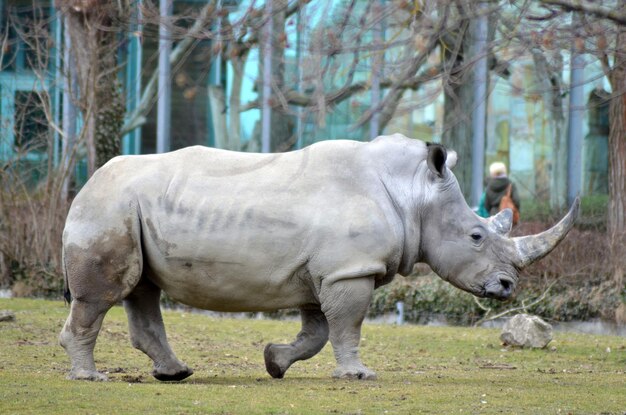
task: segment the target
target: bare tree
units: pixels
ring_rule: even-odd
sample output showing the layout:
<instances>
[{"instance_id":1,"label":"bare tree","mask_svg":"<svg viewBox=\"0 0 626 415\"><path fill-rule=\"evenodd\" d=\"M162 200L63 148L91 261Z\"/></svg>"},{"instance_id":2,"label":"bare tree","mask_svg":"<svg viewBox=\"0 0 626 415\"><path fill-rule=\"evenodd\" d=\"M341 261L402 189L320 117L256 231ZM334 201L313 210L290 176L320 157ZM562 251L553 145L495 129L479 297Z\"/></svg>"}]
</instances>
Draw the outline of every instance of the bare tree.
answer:
<instances>
[{"instance_id":1,"label":"bare tree","mask_svg":"<svg viewBox=\"0 0 626 415\"><path fill-rule=\"evenodd\" d=\"M345 101L360 96L372 87L372 66L377 59L385 55L385 67L379 78L379 84L383 92L380 102L357 117L352 128L357 129L369 123L375 114L380 114L378 133L383 131L398 109L406 90L416 90L429 81L437 79L441 66L430 62L438 47L442 35L454 22L447 21L447 6L442 7L444 12L438 15L437 7L412 5L408 2L381 2L377 0L372 0L365 2L346 1L335 7L331 2L299 3L299 9L309 8L308 13L320 15L319 24L301 35L307 35L306 54L302 59L302 78L299 87L279 81L273 82L273 106L288 114L290 106L305 107L309 117L323 127L327 115ZM371 41L372 35L384 25L385 38L376 42ZM260 100L242 104L241 111L260 107ZM286 16L291 15L291 8L287 5Z\"/></svg>"},{"instance_id":2,"label":"bare tree","mask_svg":"<svg viewBox=\"0 0 626 415\"><path fill-rule=\"evenodd\" d=\"M550 127L551 143L545 143L552 147L550 160L543 159L538 162L549 174L549 180L537 180L536 189L536 196L542 199L549 199L551 207L557 211L565 207L567 149L565 132L566 122L563 98L567 92L567 86L563 80L564 63L562 54L571 44L571 38L567 37L559 45L555 44L555 26L564 27L569 27L569 21L562 16L556 16L551 14L545 18L534 15L530 11L530 4L526 4L525 12L514 16L500 15L502 38L507 39L514 39L521 53L529 55L534 63L534 74L537 81L537 85L532 92L540 96L547 111L547 121ZM546 18L553 21L546 22Z\"/></svg>"},{"instance_id":3,"label":"bare tree","mask_svg":"<svg viewBox=\"0 0 626 415\"><path fill-rule=\"evenodd\" d=\"M606 54L601 58L611 84L613 95L610 105L609 156L609 190L608 229L614 274L614 281L618 290L624 290L624 274L626 270L626 219L624 215L626 207L626 24L620 24L614 36L613 65L609 65L609 60ZM626 6L622 3L621 11L626 13Z\"/></svg>"},{"instance_id":4,"label":"bare tree","mask_svg":"<svg viewBox=\"0 0 626 415\"><path fill-rule=\"evenodd\" d=\"M624 214L626 207L626 4L622 2L597 2L562 0L540 0L549 13L547 17L552 18L564 10L580 13L582 17L582 27L571 27L569 38L579 50L595 55L599 59L612 90L609 109L610 122L608 143L609 147L609 194L607 230L609 243L613 293L617 298L624 289L624 274L626 270L626 218Z\"/></svg>"},{"instance_id":5,"label":"bare tree","mask_svg":"<svg viewBox=\"0 0 626 415\"><path fill-rule=\"evenodd\" d=\"M0 264L0 287L11 286L16 295L28 295L33 294L54 296L60 293L60 242L64 219L69 206L67 199L61 197L63 180L69 173L55 163L57 156L56 137L64 135L55 116L53 90L60 88L51 72L56 69L51 50L58 47L52 31L53 20L47 13L45 8L34 5L28 8L17 9L9 6L5 16L16 37L10 40L20 44L25 56L24 75L30 74L33 81L32 90L17 90L13 117L12 142L3 143L10 148L10 158L3 160L0 170ZM2 40L5 46L9 45L9 39L5 32ZM10 67L14 62L0 59ZM4 135L0 140L9 140ZM3 66L0 70L9 69Z\"/></svg>"},{"instance_id":6,"label":"bare tree","mask_svg":"<svg viewBox=\"0 0 626 415\"><path fill-rule=\"evenodd\" d=\"M124 96L117 78L119 68L117 60L117 33L124 29L128 18L130 5L126 2L110 2L102 0L59 0L58 7L65 17L66 36L70 36L74 61L66 64L75 65L80 92L78 103L86 128L85 132L88 172L90 177L97 168L113 157L120 154L121 130L125 113Z\"/></svg>"}]
</instances>

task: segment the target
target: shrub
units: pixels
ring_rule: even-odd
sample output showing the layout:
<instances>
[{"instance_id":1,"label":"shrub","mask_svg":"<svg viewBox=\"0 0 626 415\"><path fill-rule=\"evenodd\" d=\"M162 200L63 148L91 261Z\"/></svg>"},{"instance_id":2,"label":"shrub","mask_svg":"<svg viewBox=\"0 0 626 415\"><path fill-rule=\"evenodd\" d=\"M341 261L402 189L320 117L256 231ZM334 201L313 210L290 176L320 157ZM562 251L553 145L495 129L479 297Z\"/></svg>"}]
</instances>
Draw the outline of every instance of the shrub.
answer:
<instances>
[{"instance_id":1,"label":"shrub","mask_svg":"<svg viewBox=\"0 0 626 415\"><path fill-rule=\"evenodd\" d=\"M3 185L0 189L0 288L11 287L15 296L49 296L59 297L62 292L63 282L61 267L61 238L63 226L69 203L61 200L56 178L51 176L36 184L31 182L32 170L24 168L15 162L0 172L0 181Z\"/></svg>"}]
</instances>

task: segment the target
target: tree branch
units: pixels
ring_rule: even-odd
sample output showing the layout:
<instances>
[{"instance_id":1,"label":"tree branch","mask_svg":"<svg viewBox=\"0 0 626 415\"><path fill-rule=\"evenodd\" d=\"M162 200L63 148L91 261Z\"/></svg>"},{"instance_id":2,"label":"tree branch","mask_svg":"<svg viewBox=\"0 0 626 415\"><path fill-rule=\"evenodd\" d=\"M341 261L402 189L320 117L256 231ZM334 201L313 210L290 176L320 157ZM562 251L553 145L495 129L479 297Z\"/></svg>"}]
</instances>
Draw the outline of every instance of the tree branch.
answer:
<instances>
[{"instance_id":1,"label":"tree branch","mask_svg":"<svg viewBox=\"0 0 626 415\"><path fill-rule=\"evenodd\" d=\"M618 12L618 11L605 8L599 5L583 0L540 0L540 3L558 6L568 11L577 11L593 15L600 18L611 20L621 25L626 25L626 14Z\"/></svg>"},{"instance_id":2,"label":"tree branch","mask_svg":"<svg viewBox=\"0 0 626 415\"><path fill-rule=\"evenodd\" d=\"M172 66L178 64L181 59L189 53L199 40L206 38L205 28L215 17L216 0L210 0L200 11L198 17L182 39L170 53L170 62ZM157 93L158 68L155 68L150 78L143 91L140 101L133 111L127 115L121 131L122 136L146 123L146 117L152 106ZM249 50L258 40L256 33L244 42L242 36L238 39L233 39L237 44L237 55L241 57L248 53ZM262 16L263 7L257 9L253 9L247 13L244 19L239 24L243 26L252 27L258 16ZM286 15L288 17L297 12L298 9L304 6L308 2L296 0L287 6Z\"/></svg>"},{"instance_id":3,"label":"tree branch","mask_svg":"<svg viewBox=\"0 0 626 415\"><path fill-rule=\"evenodd\" d=\"M238 23L234 23L234 25L239 25L242 27L250 27L255 30L248 39L244 40L245 35L247 34L247 30L242 30L242 34L236 39L235 39L241 49L248 50L259 41L258 35L259 31L259 27L263 26L264 22L263 18L258 16L265 16L264 7L266 6L262 6L256 9L252 8L246 13L244 18ZM285 19L289 18L308 3L308 0L303 1L295 0L292 3L287 5L285 12Z\"/></svg>"},{"instance_id":4,"label":"tree branch","mask_svg":"<svg viewBox=\"0 0 626 415\"><path fill-rule=\"evenodd\" d=\"M446 7L443 12L437 25L432 32L425 46L418 54L413 56L408 66L400 78L400 82L394 82L389 86L389 90L386 95L376 107L367 111L358 119L354 125L356 129L370 120L375 113L380 112L380 119L379 132L383 131L386 126L393 116L394 113L406 88L402 87L405 83L413 78L422 65L425 63L430 55L438 45L440 35L444 30L448 17L448 8Z\"/></svg>"},{"instance_id":5,"label":"tree branch","mask_svg":"<svg viewBox=\"0 0 626 415\"><path fill-rule=\"evenodd\" d=\"M486 311L485 316L479 320L475 324L474 322L474 327L480 326L482 324L488 321L491 321L517 311L525 311L531 307L543 301L550 291L556 282L556 280L551 283L543 293L534 301L527 305L523 301L521 306L512 308L504 311L493 316L489 317L489 313L493 310L491 308L484 306L475 296L474 299L475 303L483 310Z\"/></svg>"},{"instance_id":6,"label":"tree branch","mask_svg":"<svg viewBox=\"0 0 626 415\"><path fill-rule=\"evenodd\" d=\"M369 89L370 85L369 81L362 81L349 85L345 86L337 90L328 93L324 95L324 101L326 105L336 105L345 100L358 93ZM430 66L425 68L421 75L412 78L398 84L398 87L405 90L416 90L425 83L433 80L436 76L431 75L440 73L440 66ZM319 101L310 95L293 90L289 90L284 92L284 98L288 105L307 107L312 106ZM242 106L240 112L244 112L253 109L261 108L258 100L253 100ZM397 81L390 79L385 79L380 82L381 88L389 88Z\"/></svg>"},{"instance_id":7,"label":"tree branch","mask_svg":"<svg viewBox=\"0 0 626 415\"><path fill-rule=\"evenodd\" d=\"M140 101L133 111L127 116L121 131L122 136L142 125L146 122L146 116L150 110L156 96L157 92L158 68L155 68L142 94ZM210 19L209 14L214 11L216 0L210 0L201 10L198 17L185 36L170 53L170 63L173 67L196 43L198 37Z\"/></svg>"}]
</instances>

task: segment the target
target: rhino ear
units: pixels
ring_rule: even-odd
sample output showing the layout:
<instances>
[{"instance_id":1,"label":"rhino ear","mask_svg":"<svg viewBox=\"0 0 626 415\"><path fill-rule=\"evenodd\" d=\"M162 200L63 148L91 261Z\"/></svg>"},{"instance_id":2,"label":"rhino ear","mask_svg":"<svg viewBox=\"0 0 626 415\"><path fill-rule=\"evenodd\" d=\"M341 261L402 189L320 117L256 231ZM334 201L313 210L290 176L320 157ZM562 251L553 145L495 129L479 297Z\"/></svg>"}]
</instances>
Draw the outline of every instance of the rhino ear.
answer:
<instances>
[{"instance_id":1,"label":"rhino ear","mask_svg":"<svg viewBox=\"0 0 626 415\"><path fill-rule=\"evenodd\" d=\"M441 145L432 143L426 143L428 151L427 160L427 164L429 168L432 172L436 174L440 177L444 177L446 166L447 153L446 148Z\"/></svg>"}]
</instances>

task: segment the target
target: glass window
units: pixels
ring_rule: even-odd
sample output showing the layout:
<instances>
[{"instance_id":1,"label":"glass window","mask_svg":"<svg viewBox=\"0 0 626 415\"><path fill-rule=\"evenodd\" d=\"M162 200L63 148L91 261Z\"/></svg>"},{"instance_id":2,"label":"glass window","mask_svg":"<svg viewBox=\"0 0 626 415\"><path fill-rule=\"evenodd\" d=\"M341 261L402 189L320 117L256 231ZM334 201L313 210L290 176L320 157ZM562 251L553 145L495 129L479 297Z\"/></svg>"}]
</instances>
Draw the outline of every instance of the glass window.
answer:
<instances>
[{"instance_id":1,"label":"glass window","mask_svg":"<svg viewBox=\"0 0 626 415\"><path fill-rule=\"evenodd\" d=\"M42 98L38 92L28 91L15 91L14 145L17 151L24 152L35 152L46 153L48 146L48 137L49 131Z\"/></svg>"}]
</instances>

